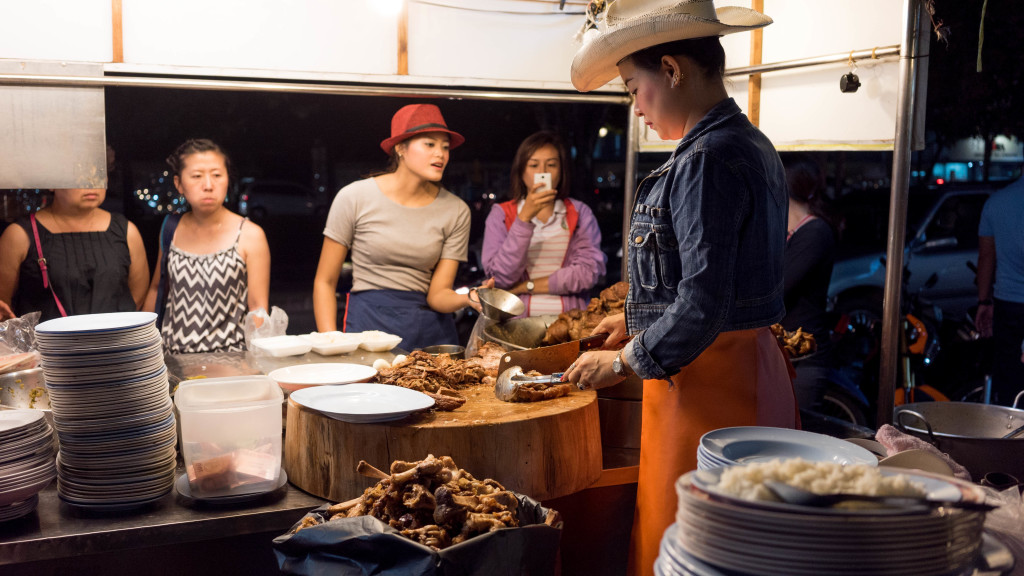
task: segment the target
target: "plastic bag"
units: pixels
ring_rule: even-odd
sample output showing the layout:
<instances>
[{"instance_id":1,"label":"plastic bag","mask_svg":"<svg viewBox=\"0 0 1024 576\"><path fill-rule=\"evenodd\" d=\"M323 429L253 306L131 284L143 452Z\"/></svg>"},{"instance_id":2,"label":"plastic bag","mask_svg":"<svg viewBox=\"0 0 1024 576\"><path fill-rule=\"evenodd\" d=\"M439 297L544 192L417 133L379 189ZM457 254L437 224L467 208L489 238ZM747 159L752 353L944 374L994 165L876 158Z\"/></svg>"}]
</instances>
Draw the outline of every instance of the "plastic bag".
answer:
<instances>
[{"instance_id":1,"label":"plastic bag","mask_svg":"<svg viewBox=\"0 0 1024 576\"><path fill-rule=\"evenodd\" d=\"M39 354L35 349L35 337L34 330L40 318L40 312L32 312L19 317L13 318L0 323L0 373L14 372L33 368L38 364Z\"/></svg>"},{"instance_id":2,"label":"plastic bag","mask_svg":"<svg viewBox=\"0 0 1024 576\"><path fill-rule=\"evenodd\" d=\"M488 318L482 314L478 314L478 317L471 332L467 341L465 354L467 359L477 355L478 349L487 341L484 337L484 330L491 325L497 323L496 321Z\"/></svg>"},{"instance_id":3,"label":"plastic bag","mask_svg":"<svg viewBox=\"0 0 1024 576\"><path fill-rule=\"evenodd\" d=\"M475 536L463 542L438 551L400 535L398 531L373 516L361 516L330 521L293 533L302 520L286 534L273 539L274 550L282 573L309 576L512 576L549 575L554 573L561 532L561 522L551 526L544 523L549 510L529 497L518 494L520 527L502 529ZM307 513L325 519L328 504Z\"/></svg>"},{"instance_id":4,"label":"plastic bag","mask_svg":"<svg viewBox=\"0 0 1024 576\"><path fill-rule=\"evenodd\" d=\"M286 312L278 307L273 306L269 315L263 307L250 312L245 317L243 325L246 347L255 357L267 354L258 348L251 345L253 339L285 335L288 327L288 317Z\"/></svg>"},{"instance_id":5,"label":"plastic bag","mask_svg":"<svg viewBox=\"0 0 1024 576\"><path fill-rule=\"evenodd\" d=\"M1015 486L1002 490L998 490L987 486L983 486L986 496L986 503L999 505L999 507L987 513L985 520L985 529L994 530L1013 537L1020 541L1024 542L1024 501L1019 487Z\"/></svg>"}]
</instances>

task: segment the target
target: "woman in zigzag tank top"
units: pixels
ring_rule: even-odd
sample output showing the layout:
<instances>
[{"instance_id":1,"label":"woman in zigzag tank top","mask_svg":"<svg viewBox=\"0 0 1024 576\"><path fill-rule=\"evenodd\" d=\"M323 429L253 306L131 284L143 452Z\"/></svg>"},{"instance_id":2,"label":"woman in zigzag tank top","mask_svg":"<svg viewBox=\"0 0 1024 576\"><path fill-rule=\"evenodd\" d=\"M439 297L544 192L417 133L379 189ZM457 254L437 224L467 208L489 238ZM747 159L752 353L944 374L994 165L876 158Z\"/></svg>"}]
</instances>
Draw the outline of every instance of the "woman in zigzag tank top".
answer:
<instances>
[{"instance_id":1,"label":"woman in zigzag tank top","mask_svg":"<svg viewBox=\"0 0 1024 576\"><path fill-rule=\"evenodd\" d=\"M268 245L262 228L227 209L223 204L229 185L229 160L219 146L208 140L188 140L167 159L173 170L175 186L188 202L191 210L182 215L169 216L164 226L170 242L162 242L145 309L156 311L161 315L159 323L166 351L170 353L197 353L223 351L241 351L245 349L243 322L247 311L268 307L270 258Z\"/></svg>"}]
</instances>

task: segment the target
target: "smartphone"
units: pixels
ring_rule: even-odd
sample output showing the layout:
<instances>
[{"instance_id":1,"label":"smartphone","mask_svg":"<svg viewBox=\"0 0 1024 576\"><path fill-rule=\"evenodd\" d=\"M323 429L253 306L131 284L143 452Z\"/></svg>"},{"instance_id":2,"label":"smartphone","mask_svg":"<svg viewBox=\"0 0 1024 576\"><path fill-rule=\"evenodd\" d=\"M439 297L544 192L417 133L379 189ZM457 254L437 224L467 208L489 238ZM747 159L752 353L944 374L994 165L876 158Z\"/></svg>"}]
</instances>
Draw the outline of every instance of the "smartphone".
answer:
<instances>
[{"instance_id":1,"label":"smartphone","mask_svg":"<svg viewBox=\"0 0 1024 576\"><path fill-rule=\"evenodd\" d=\"M550 190L552 187L552 177L551 173L536 173L534 176L534 185L542 183L545 185L539 190L543 191L546 190Z\"/></svg>"}]
</instances>

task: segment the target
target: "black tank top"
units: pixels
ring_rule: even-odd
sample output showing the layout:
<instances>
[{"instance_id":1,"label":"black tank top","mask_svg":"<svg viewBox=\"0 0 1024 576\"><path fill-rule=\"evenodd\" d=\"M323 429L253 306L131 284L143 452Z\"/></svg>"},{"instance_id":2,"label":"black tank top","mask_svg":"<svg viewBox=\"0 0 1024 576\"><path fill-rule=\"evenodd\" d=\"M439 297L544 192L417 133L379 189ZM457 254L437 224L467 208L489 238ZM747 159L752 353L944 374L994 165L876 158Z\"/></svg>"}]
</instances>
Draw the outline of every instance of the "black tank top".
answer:
<instances>
[{"instance_id":1,"label":"black tank top","mask_svg":"<svg viewBox=\"0 0 1024 576\"><path fill-rule=\"evenodd\" d=\"M135 311L136 307L128 283L131 260L127 240L127 219L121 214L111 213L110 224L105 231L91 232L52 233L37 221L40 243L47 262L49 279L66 312L70 315L97 313ZM44 288L31 223L26 216L16 222L28 233L29 247L27 256L20 266L18 286L11 303L15 312L20 315L34 311L42 312L40 322L61 316L49 288Z\"/></svg>"}]
</instances>

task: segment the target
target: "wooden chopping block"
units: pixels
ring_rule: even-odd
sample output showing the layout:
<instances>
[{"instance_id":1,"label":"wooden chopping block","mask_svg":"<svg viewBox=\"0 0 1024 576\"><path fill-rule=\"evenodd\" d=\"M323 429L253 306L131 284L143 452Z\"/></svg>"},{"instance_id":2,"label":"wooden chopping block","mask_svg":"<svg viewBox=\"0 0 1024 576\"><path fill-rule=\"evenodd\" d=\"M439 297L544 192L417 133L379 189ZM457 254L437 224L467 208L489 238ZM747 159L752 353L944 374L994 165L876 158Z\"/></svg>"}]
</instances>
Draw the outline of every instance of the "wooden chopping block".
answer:
<instances>
[{"instance_id":1,"label":"wooden chopping block","mask_svg":"<svg viewBox=\"0 0 1024 576\"><path fill-rule=\"evenodd\" d=\"M334 419L300 405L289 399L285 435L284 466L290 482L302 490L332 501L343 501L358 496L377 481L356 474L356 465L362 459L387 473L393 460L417 461L430 454L451 456L457 465L479 479L493 478L509 489L541 501L578 492L596 482L602 473L602 453L597 398L595 392L574 390L569 396L533 403L507 403L496 399L491 386L481 385L462 391L468 401L454 412L426 412L395 421L373 424L349 423Z\"/></svg>"}]
</instances>

